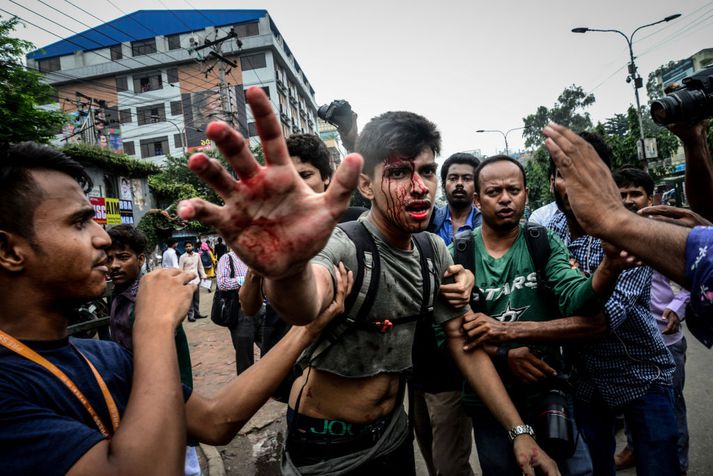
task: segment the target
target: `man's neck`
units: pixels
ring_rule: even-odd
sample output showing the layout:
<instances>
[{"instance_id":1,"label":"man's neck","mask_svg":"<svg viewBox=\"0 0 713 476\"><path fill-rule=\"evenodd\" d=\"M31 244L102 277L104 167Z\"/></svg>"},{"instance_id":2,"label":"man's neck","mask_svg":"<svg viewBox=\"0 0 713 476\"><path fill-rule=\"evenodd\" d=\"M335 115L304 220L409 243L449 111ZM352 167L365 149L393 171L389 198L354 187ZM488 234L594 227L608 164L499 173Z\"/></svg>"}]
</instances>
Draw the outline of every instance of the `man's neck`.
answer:
<instances>
[{"instance_id":1,"label":"man's neck","mask_svg":"<svg viewBox=\"0 0 713 476\"><path fill-rule=\"evenodd\" d=\"M579 224L575 217L571 213L567 213L566 215L568 228L570 233L570 239L573 241L581 237L586 235L586 233Z\"/></svg>"},{"instance_id":2,"label":"man's neck","mask_svg":"<svg viewBox=\"0 0 713 476\"><path fill-rule=\"evenodd\" d=\"M501 230L493 228L487 225L487 223L483 222L481 230L482 239L488 253L493 257L498 258L504 255L512 246L519 233L520 228L519 225L507 230Z\"/></svg>"},{"instance_id":3,"label":"man's neck","mask_svg":"<svg viewBox=\"0 0 713 476\"><path fill-rule=\"evenodd\" d=\"M24 289L16 283L4 283L0 288L4 290L13 289L4 295L0 294L0 300L2 307L0 314L0 330L19 340L35 340L39 341L56 340L64 338L67 333L67 316L71 311L70 306L60 306L56 303L47 302L46 295L30 289Z\"/></svg>"},{"instance_id":4,"label":"man's neck","mask_svg":"<svg viewBox=\"0 0 713 476\"><path fill-rule=\"evenodd\" d=\"M465 223L472 211L472 205L468 205L457 208L449 204L449 209L451 217L451 222Z\"/></svg>"},{"instance_id":5,"label":"man's neck","mask_svg":"<svg viewBox=\"0 0 713 476\"><path fill-rule=\"evenodd\" d=\"M397 228L380 214L376 212L372 209L369 213L367 218L381 233L388 244L393 247L398 249L411 250L411 233Z\"/></svg>"}]
</instances>

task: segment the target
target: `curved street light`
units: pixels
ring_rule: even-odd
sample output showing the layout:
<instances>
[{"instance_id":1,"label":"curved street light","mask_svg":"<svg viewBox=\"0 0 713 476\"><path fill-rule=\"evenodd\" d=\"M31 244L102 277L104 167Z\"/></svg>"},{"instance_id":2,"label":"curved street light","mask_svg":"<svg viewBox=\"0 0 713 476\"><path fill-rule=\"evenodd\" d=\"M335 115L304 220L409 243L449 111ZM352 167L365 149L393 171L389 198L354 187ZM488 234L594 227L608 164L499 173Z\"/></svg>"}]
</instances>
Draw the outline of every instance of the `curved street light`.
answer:
<instances>
[{"instance_id":1,"label":"curved street light","mask_svg":"<svg viewBox=\"0 0 713 476\"><path fill-rule=\"evenodd\" d=\"M679 18L682 14L678 13L666 17L658 21L643 25L637 28L628 36L620 30L612 29L597 29L586 27L578 27L571 30L574 33L599 32L610 32L617 33L624 37L628 45L630 57L630 62L628 66L628 71L627 82L633 82L640 130L641 152L640 161L641 159L644 170L648 170L648 165L644 153L644 135L642 114L638 89L644 85L641 77L637 72L632 44L634 35L641 29Z\"/></svg>"},{"instance_id":2,"label":"curved street light","mask_svg":"<svg viewBox=\"0 0 713 476\"><path fill-rule=\"evenodd\" d=\"M198 132L203 132L202 129L183 125L183 129L180 128L177 122L167 118L155 115L151 115L150 118L153 119L159 119L155 123L161 122L163 121L171 123L177 130L182 139L183 143L183 153L185 154L187 150L187 142L186 129L190 129L194 130Z\"/></svg>"},{"instance_id":3,"label":"curved street light","mask_svg":"<svg viewBox=\"0 0 713 476\"><path fill-rule=\"evenodd\" d=\"M509 156L509 148L508 141L507 137L509 133L513 131L520 130L528 128L528 126L519 127L510 129L504 132L502 130L488 129L481 129L474 131L477 133L486 133L490 132L499 133L503 136L505 144L505 154Z\"/></svg>"}]
</instances>

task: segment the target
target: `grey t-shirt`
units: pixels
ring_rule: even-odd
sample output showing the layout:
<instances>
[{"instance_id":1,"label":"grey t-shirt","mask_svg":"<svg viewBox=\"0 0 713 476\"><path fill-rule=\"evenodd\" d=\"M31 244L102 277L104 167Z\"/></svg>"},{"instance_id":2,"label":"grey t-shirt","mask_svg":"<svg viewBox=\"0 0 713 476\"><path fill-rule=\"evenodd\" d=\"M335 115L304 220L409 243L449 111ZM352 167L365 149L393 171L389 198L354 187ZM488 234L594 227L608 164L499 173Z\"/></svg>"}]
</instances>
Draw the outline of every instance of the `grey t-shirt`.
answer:
<instances>
[{"instance_id":1,"label":"grey t-shirt","mask_svg":"<svg viewBox=\"0 0 713 476\"><path fill-rule=\"evenodd\" d=\"M313 358L311 365L315 368L346 377L367 377L386 372L403 372L412 366L412 349L416 320L395 325L391 330L383 333L356 327L350 329L342 335L340 339L325 351ZM419 254L414 244L411 251L396 249L387 244L381 234L373 224L364 217L360 218L374 238L381 261L381 271L377 293L372 307L367 319L371 321L382 321L419 314L423 295L422 277ZM340 228L335 229L326 247L310 262L325 266L334 278L336 266L340 261L356 275L357 266L356 246ZM435 275L438 285L448 266L452 264L452 259L443 241L436 235L428 234L433 246ZM439 295L434 302L434 320L441 324L464 314L467 308L456 309ZM308 366L307 358L313 349L307 348L300 360L300 365Z\"/></svg>"}]
</instances>

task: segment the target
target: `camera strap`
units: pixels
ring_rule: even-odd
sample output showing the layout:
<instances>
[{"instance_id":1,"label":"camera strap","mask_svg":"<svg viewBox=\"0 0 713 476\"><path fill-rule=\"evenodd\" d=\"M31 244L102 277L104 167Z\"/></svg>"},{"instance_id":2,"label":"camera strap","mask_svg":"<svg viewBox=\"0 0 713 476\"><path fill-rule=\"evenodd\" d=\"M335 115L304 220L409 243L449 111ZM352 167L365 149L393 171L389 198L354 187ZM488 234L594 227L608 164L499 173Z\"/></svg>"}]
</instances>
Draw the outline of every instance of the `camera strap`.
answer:
<instances>
[{"instance_id":1,"label":"camera strap","mask_svg":"<svg viewBox=\"0 0 713 476\"><path fill-rule=\"evenodd\" d=\"M43 367L59 379L71 392L80 402L91 416L97 427L105 438L111 438L118 428L120 422L120 418L118 410L112 395L102 377L88 358L72 344L70 344L77 353L84 358L92 372L103 395L111 418L112 428L111 433L107 428L87 398L76 385L63 371L33 350L8 334L0 330L0 344L9 350Z\"/></svg>"}]
</instances>

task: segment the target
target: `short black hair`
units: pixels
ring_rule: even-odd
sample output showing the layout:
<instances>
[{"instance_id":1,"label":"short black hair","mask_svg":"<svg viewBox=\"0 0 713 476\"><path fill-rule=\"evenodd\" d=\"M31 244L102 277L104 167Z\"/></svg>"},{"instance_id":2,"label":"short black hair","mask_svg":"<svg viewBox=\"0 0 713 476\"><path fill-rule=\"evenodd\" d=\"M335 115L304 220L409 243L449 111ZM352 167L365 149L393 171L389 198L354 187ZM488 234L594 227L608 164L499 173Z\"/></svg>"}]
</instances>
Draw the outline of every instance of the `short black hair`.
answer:
<instances>
[{"instance_id":1,"label":"short black hair","mask_svg":"<svg viewBox=\"0 0 713 476\"><path fill-rule=\"evenodd\" d=\"M480 163L475 172L474 181L475 193L479 193L480 191L479 177L483 169L489 165L498 162L509 162L515 164L520 170L522 174L523 178L523 183L526 188L527 186L527 179L524 167L520 162L513 158L509 156L505 155L496 155L487 158Z\"/></svg>"},{"instance_id":2,"label":"short black hair","mask_svg":"<svg viewBox=\"0 0 713 476\"><path fill-rule=\"evenodd\" d=\"M222 243L223 241L222 237L218 237L217 239L217 243Z\"/></svg>"},{"instance_id":3,"label":"short black hair","mask_svg":"<svg viewBox=\"0 0 713 476\"><path fill-rule=\"evenodd\" d=\"M170 247L178 242L178 240L174 238L170 238L166 240L166 243L169 248Z\"/></svg>"},{"instance_id":4,"label":"short black hair","mask_svg":"<svg viewBox=\"0 0 713 476\"><path fill-rule=\"evenodd\" d=\"M26 239L34 246L34 214L38 205L42 201L43 191L32 178L31 171L56 171L67 175L75 179L86 194L94 185L82 166L61 152L51 147L31 142L14 143L0 148L0 204L0 230L16 234Z\"/></svg>"},{"instance_id":5,"label":"short black hair","mask_svg":"<svg viewBox=\"0 0 713 476\"><path fill-rule=\"evenodd\" d=\"M297 156L303 163L309 163L319 170L322 180L331 178L333 171L331 167L329 151L323 141L316 134L293 134L286 139L289 155L292 157Z\"/></svg>"},{"instance_id":6,"label":"short black hair","mask_svg":"<svg viewBox=\"0 0 713 476\"><path fill-rule=\"evenodd\" d=\"M108 230L108 234L112 241L112 242L109 248L129 248L138 256L145 253L147 242L147 238L141 231L129 224L121 224L115 226Z\"/></svg>"},{"instance_id":7,"label":"short black hair","mask_svg":"<svg viewBox=\"0 0 713 476\"><path fill-rule=\"evenodd\" d=\"M440 171L442 185L444 188L450 167L455 164L460 164L471 165L473 168L473 174L475 177L475 172L480 163L479 159L473 155L468 153L461 152L459 153L455 153L448 157L441 167L441 173Z\"/></svg>"},{"instance_id":8,"label":"short black hair","mask_svg":"<svg viewBox=\"0 0 713 476\"><path fill-rule=\"evenodd\" d=\"M419 115L411 112L399 111L391 111L382 114L370 120L365 126L357 138L356 152L360 153L364 160L364 172L371 177L377 164L383 163L390 157L397 155L407 159L415 159L427 146L436 157L440 152L441 144L441 135L434 123Z\"/></svg>"},{"instance_id":9,"label":"short black hair","mask_svg":"<svg viewBox=\"0 0 713 476\"><path fill-rule=\"evenodd\" d=\"M584 131L577 134L588 142L595 150L604 163L611 169L613 153L611 148L599 134L587 131ZM549 176L554 177L556 173L556 166L550 155L549 172Z\"/></svg>"},{"instance_id":10,"label":"short black hair","mask_svg":"<svg viewBox=\"0 0 713 476\"><path fill-rule=\"evenodd\" d=\"M640 169L632 167L626 167L613 172L613 178L618 187L625 187L629 186L638 187L642 187L649 197L653 196L655 185L654 181L648 173Z\"/></svg>"}]
</instances>

